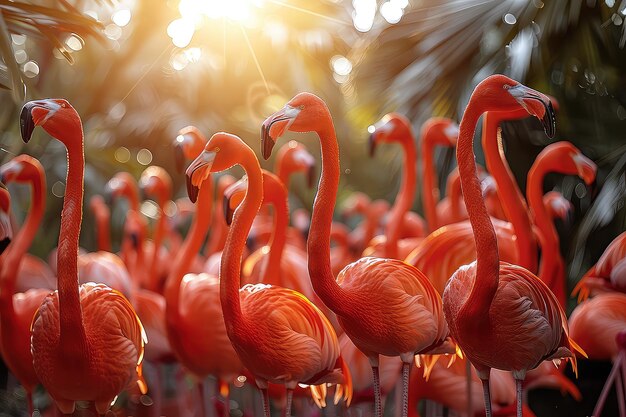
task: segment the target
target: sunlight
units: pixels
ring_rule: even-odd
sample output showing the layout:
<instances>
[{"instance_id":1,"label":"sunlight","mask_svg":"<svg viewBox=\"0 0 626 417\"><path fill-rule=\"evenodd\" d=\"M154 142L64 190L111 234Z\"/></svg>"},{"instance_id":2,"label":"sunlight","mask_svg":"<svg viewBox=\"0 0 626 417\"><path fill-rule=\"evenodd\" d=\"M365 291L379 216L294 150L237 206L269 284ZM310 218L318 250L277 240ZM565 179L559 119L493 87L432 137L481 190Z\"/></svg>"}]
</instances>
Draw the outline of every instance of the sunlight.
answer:
<instances>
[{"instance_id":1,"label":"sunlight","mask_svg":"<svg viewBox=\"0 0 626 417\"><path fill-rule=\"evenodd\" d=\"M262 6L262 0L181 0L179 4L179 10L183 18L187 18L192 19L198 16L203 15L209 18L226 18L237 21L243 21L248 20L251 16L254 8L258 8Z\"/></svg>"}]
</instances>

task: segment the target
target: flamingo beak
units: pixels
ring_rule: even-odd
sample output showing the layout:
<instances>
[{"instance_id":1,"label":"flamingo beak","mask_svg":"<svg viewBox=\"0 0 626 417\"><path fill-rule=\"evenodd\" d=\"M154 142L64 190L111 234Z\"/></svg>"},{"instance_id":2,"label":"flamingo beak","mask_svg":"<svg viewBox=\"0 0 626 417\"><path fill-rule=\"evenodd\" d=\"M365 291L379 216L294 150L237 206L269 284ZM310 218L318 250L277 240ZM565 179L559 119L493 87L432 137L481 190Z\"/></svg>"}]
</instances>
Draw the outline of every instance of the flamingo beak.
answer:
<instances>
[{"instance_id":1,"label":"flamingo beak","mask_svg":"<svg viewBox=\"0 0 626 417\"><path fill-rule=\"evenodd\" d=\"M185 163L186 159L184 154L183 145L179 142L177 141L174 147L174 155L176 171L179 173L183 173L185 169Z\"/></svg>"},{"instance_id":2,"label":"flamingo beak","mask_svg":"<svg viewBox=\"0 0 626 417\"><path fill-rule=\"evenodd\" d=\"M22 138L25 143L29 142L32 136L33 131L37 125L42 125L53 116L62 107L51 99L47 99L45 100L31 101L26 103L22 108L20 115L20 129ZM43 113L33 116L33 110L38 109L45 111Z\"/></svg>"},{"instance_id":3,"label":"flamingo beak","mask_svg":"<svg viewBox=\"0 0 626 417\"><path fill-rule=\"evenodd\" d=\"M194 204L197 200L200 186L203 181L208 178L216 155L216 152L205 150L190 164L186 171L186 183L188 195L190 199Z\"/></svg>"},{"instance_id":4,"label":"flamingo beak","mask_svg":"<svg viewBox=\"0 0 626 417\"><path fill-rule=\"evenodd\" d=\"M369 135L368 142L368 146L369 154L370 158L374 157L377 143L376 142L376 132L374 131Z\"/></svg>"},{"instance_id":5,"label":"flamingo beak","mask_svg":"<svg viewBox=\"0 0 626 417\"><path fill-rule=\"evenodd\" d=\"M545 95L521 84L514 85L507 90L523 108L530 114L540 119L548 137L553 138L556 130L556 121L554 109L549 98Z\"/></svg>"},{"instance_id":6,"label":"flamingo beak","mask_svg":"<svg viewBox=\"0 0 626 417\"><path fill-rule=\"evenodd\" d=\"M594 183L596 177L597 167L595 163L581 153L577 153L579 154L574 155L573 159L577 169L578 175L588 186Z\"/></svg>"},{"instance_id":7,"label":"flamingo beak","mask_svg":"<svg viewBox=\"0 0 626 417\"><path fill-rule=\"evenodd\" d=\"M263 123L261 127L261 149L263 158L267 160L271 155L276 140L285 133L296 119L301 110L300 108L293 107L289 105L285 105L285 107L268 117Z\"/></svg>"}]
</instances>

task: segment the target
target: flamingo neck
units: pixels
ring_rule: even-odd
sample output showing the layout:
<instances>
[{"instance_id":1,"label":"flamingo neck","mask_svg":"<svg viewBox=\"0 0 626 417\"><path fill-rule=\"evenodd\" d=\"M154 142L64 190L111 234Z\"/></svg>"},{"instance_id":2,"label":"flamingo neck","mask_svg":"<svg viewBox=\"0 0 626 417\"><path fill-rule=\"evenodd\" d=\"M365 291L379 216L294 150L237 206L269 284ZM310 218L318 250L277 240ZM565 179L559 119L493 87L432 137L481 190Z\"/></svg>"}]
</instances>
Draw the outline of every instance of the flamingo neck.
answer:
<instances>
[{"instance_id":1,"label":"flamingo neck","mask_svg":"<svg viewBox=\"0 0 626 417\"><path fill-rule=\"evenodd\" d=\"M549 170L547 165L545 156L550 154L540 154L528 173L527 189L526 193L535 224L539 229L541 233L541 246L542 254L538 277L545 283L546 283L559 299L563 306L565 303L565 294L563 286L563 277L559 277L557 271L562 271L564 262L560 254L558 234L543 202L543 181Z\"/></svg>"},{"instance_id":2,"label":"flamingo neck","mask_svg":"<svg viewBox=\"0 0 626 417\"><path fill-rule=\"evenodd\" d=\"M385 247L386 257L398 259L398 240L402 224L406 214L411 208L413 204L415 194L416 176L416 151L415 144L410 134L400 142L403 148L404 154L403 176L401 185L395 201L390 213L389 220L386 227L386 238Z\"/></svg>"},{"instance_id":3,"label":"flamingo neck","mask_svg":"<svg viewBox=\"0 0 626 417\"><path fill-rule=\"evenodd\" d=\"M287 196L284 186L276 181L268 175L263 175L264 186L263 203L273 205L273 226L271 239L269 245L269 252L263 282L273 285L280 285L281 265L282 258L286 241L286 235L289 219ZM272 189L267 186L270 181L274 183ZM279 191L281 186L282 192Z\"/></svg>"},{"instance_id":4,"label":"flamingo neck","mask_svg":"<svg viewBox=\"0 0 626 417\"><path fill-rule=\"evenodd\" d=\"M212 178L208 177L200 186L197 201L197 205L189 231L182 245L177 254L167 279L164 293L166 301L166 313L168 320L174 320L180 316L179 299L181 283L184 276L189 270L190 265L202 246L210 225L213 202L213 185Z\"/></svg>"},{"instance_id":5,"label":"flamingo neck","mask_svg":"<svg viewBox=\"0 0 626 417\"><path fill-rule=\"evenodd\" d=\"M516 119L527 117L528 113L524 109L511 113L507 112L499 113L487 112L484 117L482 143L485 154L487 168L495 179L503 209L507 217L513 226L516 236L516 244L518 251L518 264L535 273L537 269L537 246L535 238L532 232L532 225L529 215L529 211L521 192L506 160L501 142L501 136L498 130L500 122L505 119Z\"/></svg>"},{"instance_id":6,"label":"flamingo neck","mask_svg":"<svg viewBox=\"0 0 626 417\"><path fill-rule=\"evenodd\" d=\"M110 213L108 209L104 206L95 210L94 211L96 225L97 245L99 251L104 251L111 252L110 227Z\"/></svg>"},{"instance_id":7,"label":"flamingo neck","mask_svg":"<svg viewBox=\"0 0 626 417\"><path fill-rule=\"evenodd\" d=\"M461 207L462 195L459 175L450 174L448 178L448 182L446 188L446 192L450 205L449 205L451 213L455 221L459 220L461 216Z\"/></svg>"},{"instance_id":8,"label":"flamingo neck","mask_svg":"<svg viewBox=\"0 0 626 417\"><path fill-rule=\"evenodd\" d=\"M220 272L220 300L228 334L231 340L235 337L240 338L247 332L238 332L245 324L245 318L242 313L239 294L242 257L248 235L261 205L263 197L263 182L261 169L258 161L252 150L246 145L241 142L238 163L242 166L248 177L248 185L246 193L238 209L235 211L221 259Z\"/></svg>"},{"instance_id":9,"label":"flamingo neck","mask_svg":"<svg viewBox=\"0 0 626 417\"><path fill-rule=\"evenodd\" d=\"M482 112L471 98L460 124L457 146L457 158L463 195L474 236L477 256L476 276L470 295L459 312L459 316L465 316L468 322L482 325L487 324L489 307L497 289L499 276L499 259L497 242L495 232L483 200L480 182L477 174L473 144L474 130Z\"/></svg>"},{"instance_id":10,"label":"flamingo neck","mask_svg":"<svg viewBox=\"0 0 626 417\"><path fill-rule=\"evenodd\" d=\"M226 225L224 211L222 201L224 194L224 187L218 187L218 191L216 200L215 211L211 227L211 232L205 250L205 256L207 257L222 250L224 246L228 229Z\"/></svg>"},{"instance_id":11,"label":"flamingo neck","mask_svg":"<svg viewBox=\"0 0 626 417\"><path fill-rule=\"evenodd\" d=\"M428 227L428 233L433 231L439 226L439 221L436 210L436 205L439 200L439 189L435 182L435 171L433 158L434 146L427 131L422 133L421 149L421 153L423 172L423 190L422 195L424 206L424 212Z\"/></svg>"},{"instance_id":12,"label":"flamingo neck","mask_svg":"<svg viewBox=\"0 0 626 417\"><path fill-rule=\"evenodd\" d=\"M348 292L344 290L338 285L332 272L330 260L330 234L340 175L339 150L334 127L329 113L328 118L321 120L324 124L318 132L321 146L321 158L322 164L318 190L314 202L310 230L307 244L308 260L308 268L314 290L319 297L331 310L340 315L347 315L351 312L352 298Z\"/></svg>"},{"instance_id":13,"label":"flamingo neck","mask_svg":"<svg viewBox=\"0 0 626 417\"><path fill-rule=\"evenodd\" d=\"M30 246L38 230L44 213L45 205L45 178L44 173L38 170L38 174L30 179L31 189L31 206L23 225L7 251L8 252L2 263L0 278L0 319L2 319L2 327L4 328L6 322L13 321L9 318L14 316L13 295L15 291L20 262Z\"/></svg>"},{"instance_id":14,"label":"flamingo neck","mask_svg":"<svg viewBox=\"0 0 626 417\"><path fill-rule=\"evenodd\" d=\"M294 170L289 169L285 160L285 158L282 154L281 157L277 160L276 165L276 174L277 176L285 186L285 187L289 187L289 183L290 177Z\"/></svg>"},{"instance_id":15,"label":"flamingo neck","mask_svg":"<svg viewBox=\"0 0 626 417\"><path fill-rule=\"evenodd\" d=\"M148 278L149 279L148 286L151 291L158 291L159 281L158 270L159 262L159 256L160 248L166 232L166 220L164 208L165 203L165 199L160 198L157 203L158 207L158 218L153 237L153 250L150 262L150 266Z\"/></svg>"},{"instance_id":16,"label":"flamingo neck","mask_svg":"<svg viewBox=\"0 0 626 417\"><path fill-rule=\"evenodd\" d=\"M62 208L60 232L58 243L57 260L58 294L60 321L60 346L63 351L85 356L87 352L87 343L83 325L78 282L78 261L79 239L81 227L84 190L84 154L83 135L81 127L80 132L74 133L80 135L80 140L68 141L67 150L68 157L65 195Z\"/></svg>"}]
</instances>

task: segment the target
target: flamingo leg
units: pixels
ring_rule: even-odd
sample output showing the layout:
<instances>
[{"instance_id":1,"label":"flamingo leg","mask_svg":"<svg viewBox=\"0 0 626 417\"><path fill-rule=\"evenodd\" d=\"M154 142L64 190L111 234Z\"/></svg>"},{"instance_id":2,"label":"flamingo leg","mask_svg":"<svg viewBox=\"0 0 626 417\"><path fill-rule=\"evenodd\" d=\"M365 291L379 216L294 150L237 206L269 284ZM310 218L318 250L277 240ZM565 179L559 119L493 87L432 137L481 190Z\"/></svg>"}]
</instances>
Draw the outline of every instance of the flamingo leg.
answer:
<instances>
[{"instance_id":1,"label":"flamingo leg","mask_svg":"<svg viewBox=\"0 0 626 417\"><path fill-rule=\"evenodd\" d=\"M622 365L621 364L624 359L624 352L620 351L613 366L609 375L594 409L592 415L596 416L600 416L605 402L607 398L611 387L616 376Z\"/></svg>"},{"instance_id":2,"label":"flamingo leg","mask_svg":"<svg viewBox=\"0 0 626 417\"><path fill-rule=\"evenodd\" d=\"M624 384L623 373L618 372L616 379L616 395L618 403L619 415L622 416L626 416L626 406L624 397L623 392L624 394ZM622 366L620 366L621 370L625 369L624 368L624 362L622 362Z\"/></svg>"},{"instance_id":3,"label":"flamingo leg","mask_svg":"<svg viewBox=\"0 0 626 417\"><path fill-rule=\"evenodd\" d=\"M203 381L202 381L196 384L196 386L200 400L200 416L202 417L206 417L206 408L205 403L204 388Z\"/></svg>"},{"instance_id":4,"label":"flamingo leg","mask_svg":"<svg viewBox=\"0 0 626 417\"><path fill-rule=\"evenodd\" d=\"M467 415L468 417L472 416L473 405L472 384L472 378L471 363L466 359L466 384L467 406Z\"/></svg>"},{"instance_id":5,"label":"flamingo leg","mask_svg":"<svg viewBox=\"0 0 626 417\"><path fill-rule=\"evenodd\" d=\"M402 381L402 417L408 417L408 404L409 382L410 370L412 361L408 362L403 362L402 371L403 378Z\"/></svg>"},{"instance_id":6,"label":"flamingo leg","mask_svg":"<svg viewBox=\"0 0 626 417\"><path fill-rule=\"evenodd\" d=\"M287 417L291 417L291 413L293 396L293 389L287 388L286 393L286 397L285 416Z\"/></svg>"},{"instance_id":7,"label":"flamingo leg","mask_svg":"<svg viewBox=\"0 0 626 417\"><path fill-rule=\"evenodd\" d=\"M262 388L260 389L263 401L263 406L264 416L267 417L271 417L270 414L270 410L269 397L267 388Z\"/></svg>"},{"instance_id":8,"label":"flamingo leg","mask_svg":"<svg viewBox=\"0 0 626 417\"><path fill-rule=\"evenodd\" d=\"M373 378L374 389L375 411L375 417L382 417L381 395L381 391L379 374L379 370L378 366L372 366Z\"/></svg>"},{"instance_id":9,"label":"flamingo leg","mask_svg":"<svg viewBox=\"0 0 626 417\"><path fill-rule=\"evenodd\" d=\"M28 407L29 415L29 416L33 416L34 412L34 410L33 397L32 392L27 391L26 394L26 399Z\"/></svg>"},{"instance_id":10,"label":"flamingo leg","mask_svg":"<svg viewBox=\"0 0 626 417\"><path fill-rule=\"evenodd\" d=\"M515 379L516 386L516 390L517 410L517 417L522 417L522 380L520 379Z\"/></svg>"},{"instance_id":11,"label":"flamingo leg","mask_svg":"<svg viewBox=\"0 0 626 417\"><path fill-rule=\"evenodd\" d=\"M489 383L489 379L487 376L487 379L482 379L483 390L484 394L485 409L485 413L486 417L492 417L491 403L490 394Z\"/></svg>"}]
</instances>

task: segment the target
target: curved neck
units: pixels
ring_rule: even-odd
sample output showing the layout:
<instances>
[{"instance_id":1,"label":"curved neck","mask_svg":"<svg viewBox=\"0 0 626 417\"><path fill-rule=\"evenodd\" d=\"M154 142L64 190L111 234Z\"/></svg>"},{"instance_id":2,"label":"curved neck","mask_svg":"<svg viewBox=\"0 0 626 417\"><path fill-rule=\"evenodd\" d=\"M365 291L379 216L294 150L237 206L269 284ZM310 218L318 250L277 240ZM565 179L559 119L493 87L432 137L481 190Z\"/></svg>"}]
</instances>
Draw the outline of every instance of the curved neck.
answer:
<instances>
[{"instance_id":1,"label":"curved neck","mask_svg":"<svg viewBox=\"0 0 626 417\"><path fill-rule=\"evenodd\" d=\"M488 315L488 310L497 288L499 275L499 259L497 242L495 232L483 200L480 182L478 178L473 147L473 139L475 127L481 114L475 102L471 98L461 121L457 146L457 158L462 188L463 196L472 228L476 245L477 258L476 277L469 297L461 309L458 315L466 315L469 319L480 317L482 321Z\"/></svg>"},{"instance_id":2,"label":"curved neck","mask_svg":"<svg viewBox=\"0 0 626 417\"><path fill-rule=\"evenodd\" d=\"M96 226L97 246L99 251L104 251L111 252L110 227L110 212L108 207L104 206L98 208L94 210L94 214L96 222Z\"/></svg>"},{"instance_id":3,"label":"curved neck","mask_svg":"<svg viewBox=\"0 0 626 417\"><path fill-rule=\"evenodd\" d=\"M0 317L4 325L5 320L14 315L13 295L15 291L20 262L30 246L38 230L44 213L45 205L45 178L44 173L38 170L38 174L30 179L31 189L31 205L27 216L22 227L7 250L7 254L2 263L0 282L1 287L0 292Z\"/></svg>"},{"instance_id":4,"label":"curved neck","mask_svg":"<svg viewBox=\"0 0 626 417\"><path fill-rule=\"evenodd\" d=\"M516 236L516 244L519 256L518 264L535 273L537 269L537 245L532 230L532 225L524 198L510 169L505 157L501 142L501 136L498 131L500 122L505 119L517 119L528 116L527 110L522 109L518 112L510 113L499 113L487 112L484 117L482 143L485 154L487 167L497 183L498 191L504 212L513 226Z\"/></svg>"},{"instance_id":5,"label":"curved neck","mask_svg":"<svg viewBox=\"0 0 626 417\"><path fill-rule=\"evenodd\" d=\"M86 355L86 338L82 320L78 279L78 260L79 238L81 228L84 188L84 157L82 127L78 133L81 138L74 138L67 147L68 163L65 194L63 205L57 255L57 267L60 320L60 344L63 350L70 350L78 354Z\"/></svg>"},{"instance_id":6,"label":"curved neck","mask_svg":"<svg viewBox=\"0 0 626 417\"><path fill-rule=\"evenodd\" d=\"M149 281L148 285L151 290L158 291L159 281L158 271L160 248L166 232L166 219L164 209L164 207L166 200L162 198L157 199L158 211L158 218L153 237L153 250L150 263L148 279Z\"/></svg>"},{"instance_id":7,"label":"curved neck","mask_svg":"<svg viewBox=\"0 0 626 417\"><path fill-rule=\"evenodd\" d=\"M429 138L428 131L422 134L421 149L421 154L423 174L423 188L422 195L424 207L424 215L425 215L428 227L428 232L432 232L438 227L439 223L436 210L436 205L439 200L439 189L435 181L435 171L433 157L434 145Z\"/></svg>"},{"instance_id":8,"label":"curved neck","mask_svg":"<svg viewBox=\"0 0 626 417\"><path fill-rule=\"evenodd\" d=\"M390 214L386 229L386 238L385 247L386 257L391 258L398 258L398 238L400 233L400 229L406 214L411 208L413 204L415 194L416 174L416 151L414 142L410 134L409 136L400 142L403 148L404 154L403 176L400 188Z\"/></svg>"},{"instance_id":9,"label":"curved neck","mask_svg":"<svg viewBox=\"0 0 626 417\"><path fill-rule=\"evenodd\" d=\"M285 156L281 155L276 162L276 175L287 188L289 187L289 183L290 177L293 171L289 169L288 164L284 161Z\"/></svg>"},{"instance_id":10,"label":"curved neck","mask_svg":"<svg viewBox=\"0 0 626 417\"><path fill-rule=\"evenodd\" d=\"M457 170L448 176L448 180L446 188L446 193L448 197L449 203L449 208L452 214L455 221L461 218L461 206L462 194L460 181L460 177Z\"/></svg>"},{"instance_id":11,"label":"curved neck","mask_svg":"<svg viewBox=\"0 0 626 417\"><path fill-rule=\"evenodd\" d=\"M543 182L545 177L549 171L548 166L542 161L546 161L545 154L540 154L528 173L527 189L526 193L535 224L539 229L541 233L541 246L542 254L540 267L538 277L549 286L554 293L558 295L563 306L565 300L562 299L563 288L556 288L555 285L563 285L562 278L554 275L556 271L560 270L563 263L559 248L559 240L557 232L553 222L543 202Z\"/></svg>"},{"instance_id":12,"label":"curved neck","mask_svg":"<svg viewBox=\"0 0 626 417\"><path fill-rule=\"evenodd\" d=\"M235 332L234 329L243 325L245 319L241 310L239 292L242 257L248 234L252 226L255 217L261 207L263 184L261 169L259 163L251 149L241 142L242 149L239 155L239 163L245 171L248 177L248 186L244 199L236 210L229 231L221 260L220 271L220 296L222 309L229 336L236 333L240 337L244 332Z\"/></svg>"},{"instance_id":13,"label":"curved neck","mask_svg":"<svg viewBox=\"0 0 626 417\"><path fill-rule=\"evenodd\" d=\"M318 133L321 145L321 157L322 165L318 191L315 198L307 247L308 257L308 268L314 290L320 298L331 310L340 315L345 315L349 313L352 298L348 292L344 290L338 285L332 272L330 261L330 233L340 175L339 150L334 127L329 113L327 118L319 121L325 124Z\"/></svg>"},{"instance_id":14,"label":"curved neck","mask_svg":"<svg viewBox=\"0 0 626 417\"><path fill-rule=\"evenodd\" d=\"M196 210L194 214L192 223L187 235L180 249L177 254L167 279L164 293L167 305L166 313L169 319L179 315L179 298L181 281L187 272L194 258L198 253L202 245L208 231L211 221L213 201L213 183L210 175L201 185L198 196Z\"/></svg>"},{"instance_id":15,"label":"curved neck","mask_svg":"<svg viewBox=\"0 0 626 417\"><path fill-rule=\"evenodd\" d=\"M289 221L287 194L285 187L269 174L263 172L263 186L264 190L263 197L263 204L270 204L274 207L273 214L273 226L271 239L269 245L269 252L263 282L273 285L279 285L280 281L281 267L281 262L284 249L286 242L286 234Z\"/></svg>"}]
</instances>

